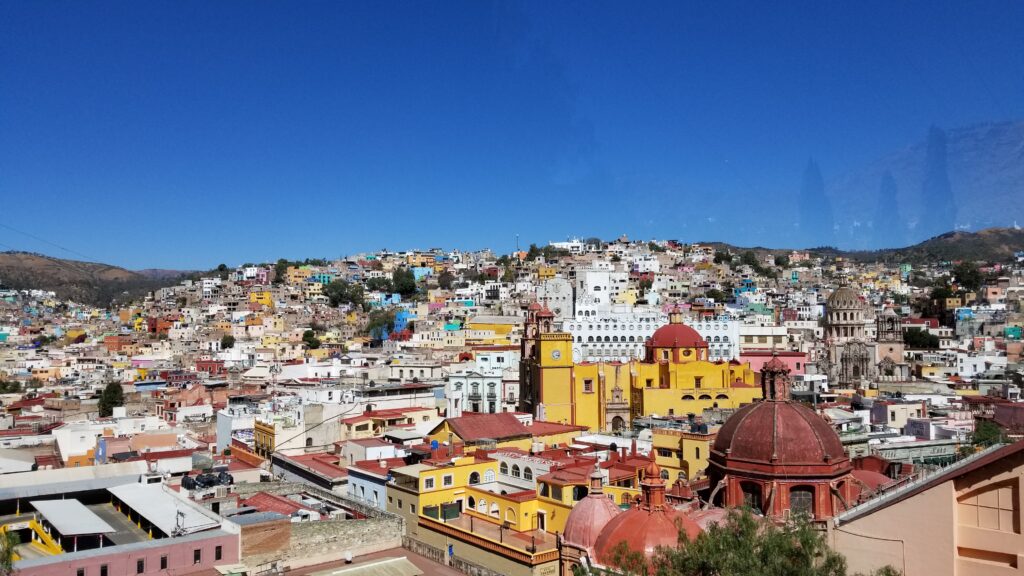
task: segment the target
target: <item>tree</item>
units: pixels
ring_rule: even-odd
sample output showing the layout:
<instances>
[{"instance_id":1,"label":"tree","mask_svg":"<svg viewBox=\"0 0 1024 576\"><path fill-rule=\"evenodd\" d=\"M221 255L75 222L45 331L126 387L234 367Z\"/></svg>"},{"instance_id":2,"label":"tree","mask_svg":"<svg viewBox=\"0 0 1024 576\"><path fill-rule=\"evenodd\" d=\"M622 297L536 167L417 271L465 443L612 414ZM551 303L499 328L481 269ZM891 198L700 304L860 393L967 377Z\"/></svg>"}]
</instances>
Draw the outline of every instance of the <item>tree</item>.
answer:
<instances>
[{"instance_id":1,"label":"tree","mask_svg":"<svg viewBox=\"0 0 1024 576\"><path fill-rule=\"evenodd\" d=\"M725 302L729 299L726 293L720 290L716 289L710 289L705 292L704 297L712 299L716 302Z\"/></svg>"},{"instance_id":2,"label":"tree","mask_svg":"<svg viewBox=\"0 0 1024 576\"><path fill-rule=\"evenodd\" d=\"M541 252L537 245L531 243L526 256L526 260L531 261L536 260L541 254Z\"/></svg>"},{"instance_id":3,"label":"tree","mask_svg":"<svg viewBox=\"0 0 1024 576\"><path fill-rule=\"evenodd\" d=\"M328 284L324 289L324 293L328 297L331 306L336 307L342 304L346 304L352 306L362 306L364 299L364 292L362 287L356 284L350 283L344 280L334 280Z\"/></svg>"},{"instance_id":4,"label":"tree","mask_svg":"<svg viewBox=\"0 0 1024 576\"><path fill-rule=\"evenodd\" d=\"M394 288L390 279L383 277L376 277L370 278L366 281L366 289L372 291L390 293L394 291Z\"/></svg>"},{"instance_id":5,"label":"tree","mask_svg":"<svg viewBox=\"0 0 1024 576\"><path fill-rule=\"evenodd\" d=\"M11 530L0 533L0 576L8 576L14 573L14 559L16 552L16 548L21 542L20 537L16 531Z\"/></svg>"},{"instance_id":6,"label":"tree","mask_svg":"<svg viewBox=\"0 0 1024 576\"><path fill-rule=\"evenodd\" d=\"M728 252L724 251L716 251L714 255L713 261L715 264L730 263L732 259L732 255Z\"/></svg>"},{"instance_id":7,"label":"tree","mask_svg":"<svg viewBox=\"0 0 1024 576\"><path fill-rule=\"evenodd\" d=\"M274 276L273 283L278 284L283 283L289 266L289 262L285 259L280 259L275 263L274 270Z\"/></svg>"},{"instance_id":8,"label":"tree","mask_svg":"<svg viewBox=\"0 0 1024 576\"><path fill-rule=\"evenodd\" d=\"M648 243L648 249L652 252L661 253L667 250L652 241Z\"/></svg>"},{"instance_id":9,"label":"tree","mask_svg":"<svg viewBox=\"0 0 1024 576\"><path fill-rule=\"evenodd\" d=\"M454 275L448 270L444 270L438 277L438 284L439 288L446 290L450 290L451 289L455 279Z\"/></svg>"},{"instance_id":10,"label":"tree","mask_svg":"<svg viewBox=\"0 0 1024 576\"><path fill-rule=\"evenodd\" d=\"M392 309L378 309L370 312L367 324L364 329L365 333L376 339L383 339L385 335L394 331L396 319L396 312Z\"/></svg>"},{"instance_id":11,"label":"tree","mask_svg":"<svg viewBox=\"0 0 1024 576\"><path fill-rule=\"evenodd\" d=\"M221 349L224 350L228 349L233 348L236 340L234 336L230 334L225 334L221 340Z\"/></svg>"},{"instance_id":12,"label":"tree","mask_svg":"<svg viewBox=\"0 0 1024 576\"><path fill-rule=\"evenodd\" d=\"M984 279L978 267L967 261L963 261L956 265L952 271L953 276L960 287L969 291L975 292L980 288Z\"/></svg>"},{"instance_id":13,"label":"tree","mask_svg":"<svg viewBox=\"0 0 1024 576\"><path fill-rule=\"evenodd\" d=\"M392 273L392 282L395 292L399 293L403 298L411 296L417 292L417 286L415 276L411 270L403 268L396 270Z\"/></svg>"},{"instance_id":14,"label":"tree","mask_svg":"<svg viewBox=\"0 0 1024 576\"><path fill-rule=\"evenodd\" d=\"M775 256L774 260L775 266L780 267L785 267L789 266L789 257L784 254Z\"/></svg>"},{"instance_id":15,"label":"tree","mask_svg":"<svg viewBox=\"0 0 1024 576\"><path fill-rule=\"evenodd\" d=\"M800 576L846 576L846 562L843 556L829 548L824 535L812 527L804 516L789 520L781 526L758 518L747 510L731 509L725 521L711 524L692 541L682 541L677 547L660 548L653 559L654 574L661 576L677 575L686 576L750 576L773 575Z\"/></svg>"},{"instance_id":16,"label":"tree","mask_svg":"<svg viewBox=\"0 0 1024 576\"><path fill-rule=\"evenodd\" d=\"M306 330L303 334L302 339L308 350L309 349L317 349L321 346L321 342L316 336L315 330Z\"/></svg>"},{"instance_id":17,"label":"tree","mask_svg":"<svg viewBox=\"0 0 1024 576\"><path fill-rule=\"evenodd\" d=\"M976 446L987 447L999 443L1003 441L1003 434L1001 428L996 424L989 420L978 420L975 425L975 429L972 435L972 441Z\"/></svg>"},{"instance_id":18,"label":"tree","mask_svg":"<svg viewBox=\"0 0 1024 576\"><path fill-rule=\"evenodd\" d=\"M111 381L105 386L98 403L99 417L108 417L112 415L114 407L119 407L124 405L124 396L123 389L120 383L116 381Z\"/></svg>"},{"instance_id":19,"label":"tree","mask_svg":"<svg viewBox=\"0 0 1024 576\"><path fill-rule=\"evenodd\" d=\"M938 349L940 342L938 336L917 328L909 328L904 333L904 344L912 349Z\"/></svg>"}]
</instances>

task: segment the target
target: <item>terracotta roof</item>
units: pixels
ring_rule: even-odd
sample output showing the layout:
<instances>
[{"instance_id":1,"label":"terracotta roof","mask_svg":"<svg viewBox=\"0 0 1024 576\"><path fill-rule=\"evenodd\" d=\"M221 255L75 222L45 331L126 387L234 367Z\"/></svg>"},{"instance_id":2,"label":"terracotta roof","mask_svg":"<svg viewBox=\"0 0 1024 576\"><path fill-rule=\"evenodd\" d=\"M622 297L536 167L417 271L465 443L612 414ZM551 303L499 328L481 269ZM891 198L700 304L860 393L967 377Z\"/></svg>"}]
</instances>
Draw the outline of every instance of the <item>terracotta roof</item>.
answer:
<instances>
[{"instance_id":1,"label":"terracotta roof","mask_svg":"<svg viewBox=\"0 0 1024 576\"><path fill-rule=\"evenodd\" d=\"M300 510L312 510L300 503L285 497L265 492L259 492L254 495L242 501L239 505L252 507L262 512L276 512L288 516L290 516Z\"/></svg>"},{"instance_id":2,"label":"terracotta roof","mask_svg":"<svg viewBox=\"0 0 1024 576\"><path fill-rule=\"evenodd\" d=\"M531 432L512 413L475 414L446 419L454 434L464 441L476 441L484 439L501 439L531 436Z\"/></svg>"},{"instance_id":3,"label":"terracotta roof","mask_svg":"<svg viewBox=\"0 0 1024 576\"><path fill-rule=\"evenodd\" d=\"M534 421L533 424L525 427L532 436L541 436L557 434L569 432L578 432L588 430L583 426L579 426L543 421Z\"/></svg>"}]
</instances>

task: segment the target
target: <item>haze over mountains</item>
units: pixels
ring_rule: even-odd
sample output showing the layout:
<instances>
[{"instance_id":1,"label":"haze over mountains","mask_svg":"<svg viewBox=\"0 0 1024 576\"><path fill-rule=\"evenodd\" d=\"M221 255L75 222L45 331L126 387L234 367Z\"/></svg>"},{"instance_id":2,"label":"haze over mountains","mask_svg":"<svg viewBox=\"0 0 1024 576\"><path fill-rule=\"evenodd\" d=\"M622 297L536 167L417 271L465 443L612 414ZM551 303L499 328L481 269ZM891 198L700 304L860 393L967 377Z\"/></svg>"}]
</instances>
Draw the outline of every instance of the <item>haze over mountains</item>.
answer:
<instances>
[{"instance_id":1,"label":"haze over mountains","mask_svg":"<svg viewBox=\"0 0 1024 576\"><path fill-rule=\"evenodd\" d=\"M800 245L837 245L849 249L873 249L908 245L913 240L939 235L952 230L978 230L995 226L1011 226L1018 222L1024 224L1024 128L1023 121L982 124L946 130L934 126L919 143L885 156L869 165L832 178L815 173L817 167L812 161L805 175L800 198L810 206L801 215ZM835 230L832 243L820 241L829 236L814 216L822 213L834 220Z\"/></svg>"}]
</instances>

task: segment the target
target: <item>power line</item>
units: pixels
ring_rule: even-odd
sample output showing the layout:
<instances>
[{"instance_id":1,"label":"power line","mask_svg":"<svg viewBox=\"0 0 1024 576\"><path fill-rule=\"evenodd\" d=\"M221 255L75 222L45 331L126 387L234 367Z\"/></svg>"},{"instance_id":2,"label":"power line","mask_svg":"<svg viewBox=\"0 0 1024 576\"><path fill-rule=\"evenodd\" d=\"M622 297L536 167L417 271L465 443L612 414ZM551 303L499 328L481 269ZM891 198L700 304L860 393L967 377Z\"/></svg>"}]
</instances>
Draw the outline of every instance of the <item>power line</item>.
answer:
<instances>
[{"instance_id":1,"label":"power line","mask_svg":"<svg viewBox=\"0 0 1024 576\"><path fill-rule=\"evenodd\" d=\"M46 239L28 232L23 231L6 224L0 221L0 227L4 228L23 235L56 248L94 262L95 259L78 251L62 246Z\"/></svg>"}]
</instances>

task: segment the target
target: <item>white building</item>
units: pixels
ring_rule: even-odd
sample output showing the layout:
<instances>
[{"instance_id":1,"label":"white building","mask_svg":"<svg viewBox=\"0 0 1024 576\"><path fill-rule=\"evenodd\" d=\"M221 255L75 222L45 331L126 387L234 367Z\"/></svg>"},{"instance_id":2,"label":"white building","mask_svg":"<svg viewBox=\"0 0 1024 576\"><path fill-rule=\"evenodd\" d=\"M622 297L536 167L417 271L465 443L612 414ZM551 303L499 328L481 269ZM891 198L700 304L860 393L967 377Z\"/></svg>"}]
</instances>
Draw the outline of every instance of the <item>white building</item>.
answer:
<instances>
[{"instance_id":1,"label":"white building","mask_svg":"<svg viewBox=\"0 0 1024 576\"><path fill-rule=\"evenodd\" d=\"M721 317L686 321L688 325L696 330L707 342L710 362L720 360L727 361L740 358L740 321L722 315Z\"/></svg>"},{"instance_id":2,"label":"white building","mask_svg":"<svg viewBox=\"0 0 1024 576\"><path fill-rule=\"evenodd\" d=\"M562 322L562 329L572 334L574 361L578 362L615 361L632 358L643 358L645 353L645 342L657 329L668 322L667 315L656 307L620 305L601 305L589 304L577 304L576 317Z\"/></svg>"}]
</instances>

